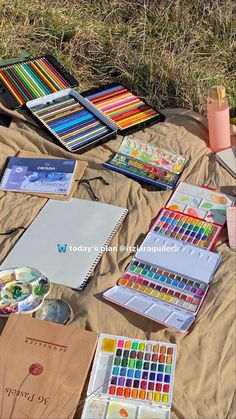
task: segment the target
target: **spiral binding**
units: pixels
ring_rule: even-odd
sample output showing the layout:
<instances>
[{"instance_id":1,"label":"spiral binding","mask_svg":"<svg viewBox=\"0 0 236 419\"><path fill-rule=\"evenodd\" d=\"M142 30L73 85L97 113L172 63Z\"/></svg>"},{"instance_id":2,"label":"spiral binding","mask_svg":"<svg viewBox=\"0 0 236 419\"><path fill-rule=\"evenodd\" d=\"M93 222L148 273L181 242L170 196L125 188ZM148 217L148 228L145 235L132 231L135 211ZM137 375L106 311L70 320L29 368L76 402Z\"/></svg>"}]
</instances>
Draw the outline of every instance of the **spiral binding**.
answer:
<instances>
[{"instance_id":1,"label":"spiral binding","mask_svg":"<svg viewBox=\"0 0 236 419\"><path fill-rule=\"evenodd\" d=\"M0 183L0 188L5 188L6 184L4 187L3 185L5 182L6 177L10 174L8 173L12 171L10 170L12 169L6 168L4 172L3 176Z\"/></svg>"},{"instance_id":2,"label":"spiral binding","mask_svg":"<svg viewBox=\"0 0 236 419\"><path fill-rule=\"evenodd\" d=\"M104 252L99 252L99 253L91 267L86 276L80 287L77 289L80 291L82 291L89 279L92 275L96 267L99 262L101 257ZM113 238L117 232L119 228L125 219L128 213L128 209L125 209L123 214L118 221L115 226L112 232L107 239L103 246L104 247L106 247Z\"/></svg>"}]
</instances>

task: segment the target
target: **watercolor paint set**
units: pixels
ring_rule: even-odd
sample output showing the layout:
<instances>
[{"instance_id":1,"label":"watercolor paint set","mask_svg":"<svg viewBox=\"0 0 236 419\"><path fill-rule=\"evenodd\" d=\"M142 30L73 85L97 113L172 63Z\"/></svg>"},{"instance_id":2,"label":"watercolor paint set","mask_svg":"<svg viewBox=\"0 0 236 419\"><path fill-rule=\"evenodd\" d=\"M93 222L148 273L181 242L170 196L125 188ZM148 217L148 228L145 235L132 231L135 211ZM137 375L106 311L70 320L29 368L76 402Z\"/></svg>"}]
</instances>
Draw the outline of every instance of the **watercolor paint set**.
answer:
<instances>
[{"instance_id":1,"label":"watercolor paint set","mask_svg":"<svg viewBox=\"0 0 236 419\"><path fill-rule=\"evenodd\" d=\"M168 419L170 416L173 389L175 365L176 361L176 345L168 343L147 340L143 340L105 334L101 334L99 338L87 392L87 396L82 415L82 419L90 419L94 418L109 419L127 418L138 419Z\"/></svg>"},{"instance_id":2,"label":"watercolor paint set","mask_svg":"<svg viewBox=\"0 0 236 419\"><path fill-rule=\"evenodd\" d=\"M72 87L79 86L77 81L52 55L46 55L41 57L29 60L21 61L11 65L0 67L0 93L7 105L14 109L16 109L24 105L29 101L38 98Z\"/></svg>"},{"instance_id":3,"label":"watercolor paint set","mask_svg":"<svg viewBox=\"0 0 236 419\"><path fill-rule=\"evenodd\" d=\"M67 89L62 91L27 102L26 105L31 114L45 129L53 138L57 140L69 151L74 152L98 143L115 137L117 132L117 127L83 97L73 89Z\"/></svg>"},{"instance_id":4,"label":"watercolor paint set","mask_svg":"<svg viewBox=\"0 0 236 419\"><path fill-rule=\"evenodd\" d=\"M214 247L221 231L223 226L213 223L206 222L202 219L185 214L163 208L160 212L156 221L153 228L156 232L161 234L167 236L210 250Z\"/></svg>"},{"instance_id":5,"label":"watercolor paint set","mask_svg":"<svg viewBox=\"0 0 236 419\"><path fill-rule=\"evenodd\" d=\"M221 232L226 219L226 210L235 203L235 198L204 187L195 186L186 182L181 182L171 196L165 208L161 210L152 228L154 230L162 235L171 237L209 250L213 249Z\"/></svg>"},{"instance_id":6,"label":"watercolor paint set","mask_svg":"<svg viewBox=\"0 0 236 419\"><path fill-rule=\"evenodd\" d=\"M87 99L108 118L114 123L115 123L118 129L118 133L123 135L130 134L165 120L164 116L157 110L152 107L144 100L139 97L124 86L118 83L111 83L106 85L80 93Z\"/></svg>"},{"instance_id":7,"label":"watercolor paint set","mask_svg":"<svg viewBox=\"0 0 236 419\"><path fill-rule=\"evenodd\" d=\"M143 141L137 139L133 136L128 136L124 138L117 154L107 162L102 165L107 168L113 170L133 178L163 189L173 189L179 179L180 175L184 168L186 161L186 159L182 156L166 150L161 149Z\"/></svg>"},{"instance_id":8,"label":"watercolor paint set","mask_svg":"<svg viewBox=\"0 0 236 419\"><path fill-rule=\"evenodd\" d=\"M123 276L114 287L108 290L103 294L104 298L128 309L136 312L150 319L176 329L181 332L185 333L194 321L207 293L210 282L215 272L220 261L220 256L216 253L211 252L205 249L168 237L163 236L152 230L146 237L140 248L126 270Z\"/></svg>"},{"instance_id":9,"label":"watercolor paint set","mask_svg":"<svg viewBox=\"0 0 236 419\"><path fill-rule=\"evenodd\" d=\"M226 220L226 215L227 209L235 203L235 197L212 190L205 187L201 187L184 182L180 182L175 191L172 195L166 206L170 210L176 211L195 217L200 218L210 223L215 223L223 226Z\"/></svg>"},{"instance_id":10,"label":"watercolor paint set","mask_svg":"<svg viewBox=\"0 0 236 419\"><path fill-rule=\"evenodd\" d=\"M195 186L185 182L181 182L171 196L165 208L160 211L148 234L121 278L115 286L104 293L104 298L145 316L153 320L176 329L181 332L186 332L194 321L207 293L211 281L220 261L220 256L216 253L210 251L214 247L225 222L227 208L234 206L235 198L204 187Z\"/></svg>"}]
</instances>

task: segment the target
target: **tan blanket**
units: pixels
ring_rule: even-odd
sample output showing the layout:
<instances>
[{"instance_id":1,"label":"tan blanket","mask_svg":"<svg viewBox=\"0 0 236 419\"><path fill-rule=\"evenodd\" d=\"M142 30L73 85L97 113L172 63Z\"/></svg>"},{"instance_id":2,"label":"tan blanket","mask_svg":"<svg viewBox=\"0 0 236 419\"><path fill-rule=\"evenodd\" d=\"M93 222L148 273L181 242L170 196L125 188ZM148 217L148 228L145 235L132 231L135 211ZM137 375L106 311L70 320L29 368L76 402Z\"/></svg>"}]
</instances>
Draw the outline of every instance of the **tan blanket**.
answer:
<instances>
[{"instance_id":1,"label":"tan blanket","mask_svg":"<svg viewBox=\"0 0 236 419\"><path fill-rule=\"evenodd\" d=\"M70 304L74 312L72 324L84 329L127 336L168 341L177 343L177 363L172 410L172 418L235 418L234 391L235 387L235 254L229 247L225 228L215 250L221 254L222 260L212 282L205 302L194 324L187 335L183 335L120 307L106 302L102 297L103 292L114 285L132 257L132 253L112 252L104 254L95 271L94 277L82 293L54 285L50 297L61 297ZM91 178L100 175L109 183L108 187L97 180L92 182L94 191L101 201L129 208L129 214L119 232L112 241L111 246L126 245L133 246L141 243L152 219L165 204L171 193L167 191L158 191L148 186L142 186L120 174L104 169L101 164L117 151L122 138L120 137L95 148L81 156L69 153L50 139L24 112L11 112L1 105L0 109L14 118L9 129L0 126L0 167L4 164L7 157L14 155L20 150L35 151L62 157L72 157L89 161L84 178ZM231 193L234 182L233 178L216 162L215 157L206 144L208 135L206 119L190 111L175 109L169 109L164 112L167 117L165 122L138 133L137 137L186 156L188 163L181 179L199 185L207 184L219 188L222 192ZM25 227L29 225L46 202L44 198L18 193L0 192L0 260L1 262L23 233L22 228L8 235L1 235L14 228ZM90 192L85 184L80 184L74 197L85 199L92 199ZM3 328L4 320L0 324Z\"/></svg>"}]
</instances>

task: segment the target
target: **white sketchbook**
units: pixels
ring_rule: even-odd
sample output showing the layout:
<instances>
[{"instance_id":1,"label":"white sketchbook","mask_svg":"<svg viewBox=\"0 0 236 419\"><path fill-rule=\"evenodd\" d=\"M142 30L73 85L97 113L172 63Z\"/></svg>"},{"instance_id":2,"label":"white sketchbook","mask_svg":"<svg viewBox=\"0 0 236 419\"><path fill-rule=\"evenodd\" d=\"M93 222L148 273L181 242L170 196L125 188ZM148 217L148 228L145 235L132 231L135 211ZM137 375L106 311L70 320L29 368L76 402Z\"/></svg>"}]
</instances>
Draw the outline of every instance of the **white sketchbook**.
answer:
<instances>
[{"instance_id":1,"label":"white sketchbook","mask_svg":"<svg viewBox=\"0 0 236 419\"><path fill-rule=\"evenodd\" d=\"M5 269L14 267L29 266L33 267L41 271L52 282L82 290L95 268L105 250L106 247L115 234L128 213L127 209L102 203L78 199L72 199L68 202L65 202L53 200L49 200L29 227L5 259L0 268Z\"/></svg>"}]
</instances>

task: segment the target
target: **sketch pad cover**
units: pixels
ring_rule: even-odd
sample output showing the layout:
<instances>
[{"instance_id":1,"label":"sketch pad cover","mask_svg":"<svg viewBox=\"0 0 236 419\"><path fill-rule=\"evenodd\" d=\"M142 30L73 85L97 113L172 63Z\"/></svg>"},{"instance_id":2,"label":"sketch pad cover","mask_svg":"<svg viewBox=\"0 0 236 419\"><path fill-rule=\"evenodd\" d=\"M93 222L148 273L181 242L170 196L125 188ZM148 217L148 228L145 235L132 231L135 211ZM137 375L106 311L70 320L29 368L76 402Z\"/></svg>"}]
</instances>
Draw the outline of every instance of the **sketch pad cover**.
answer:
<instances>
[{"instance_id":1,"label":"sketch pad cover","mask_svg":"<svg viewBox=\"0 0 236 419\"><path fill-rule=\"evenodd\" d=\"M0 269L5 269L10 267L33 266L47 276L50 281L73 288L82 289L93 272L106 246L112 238L128 213L127 209L102 203L78 199L72 199L68 202L49 200L29 227L5 259Z\"/></svg>"}]
</instances>

